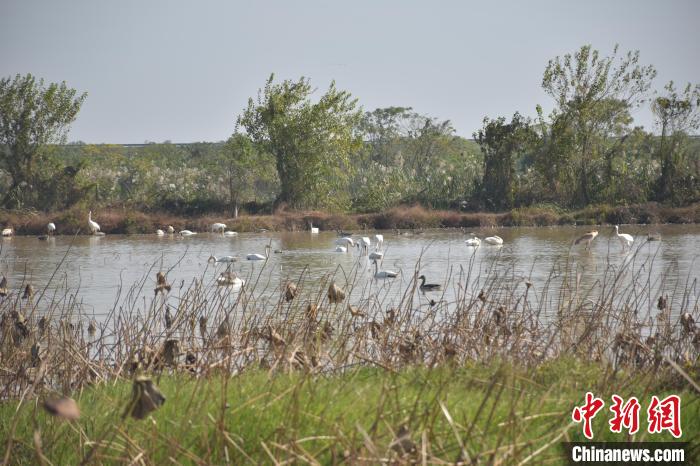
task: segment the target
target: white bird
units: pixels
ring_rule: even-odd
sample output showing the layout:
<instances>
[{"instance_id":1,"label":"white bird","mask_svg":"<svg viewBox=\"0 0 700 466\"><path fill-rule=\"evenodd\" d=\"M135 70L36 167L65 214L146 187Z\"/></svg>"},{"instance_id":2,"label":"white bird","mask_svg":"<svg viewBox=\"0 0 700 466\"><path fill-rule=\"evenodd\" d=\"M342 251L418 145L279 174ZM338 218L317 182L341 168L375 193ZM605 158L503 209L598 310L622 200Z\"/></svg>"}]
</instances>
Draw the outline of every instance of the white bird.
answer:
<instances>
[{"instance_id":1,"label":"white bird","mask_svg":"<svg viewBox=\"0 0 700 466\"><path fill-rule=\"evenodd\" d=\"M156 231L156 235L159 236L164 236L165 234L165 232L161 229L157 229Z\"/></svg>"},{"instance_id":2,"label":"white bird","mask_svg":"<svg viewBox=\"0 0 700 466\"><path fill-rule=\"evenodd\" d=\"M368 257L371 260L381 260L383 257L383 252L379 251L374 251L370 253Z\"/></svg>"},{"instance_id":3,"label":"white bird","mask_svg":"<svg viewBox=\"0 0 700 466\"><path fill-rule=\"evenodd\" d=\"M170 234L174 234L175 230L173 226L169 225L167 228L167 232Z\"/></svg>"},{"instance_id":4,"label":"white bird","mask_svg":"<svg viewBox=\"0 0 700 466\"><path fill-rule=\"evenodd\" d=\"M225 231L224 234L225 237L230 237L237 236L238 234L237 232L233 231Z\"/></svg>"},{"instance_id":5,"label":"white bird","mask_svg":"<svg viewBox=\"0 0 700 466\"><path fill-rule=\"evenodd\" d=\"M2 230L2 236L5 237L11 237L13 234L13 229L11 228L6 228Z\"/></svg>"},{"instance_id":6,"label":"white bird","mask_svg":"<svg viewBox=\"0 0 700 466\"><path fill-rule=\"evenodd\" d=\"M211 226L211 232L214 233L224 233L225 229L226 229L227 225L223 223L213 223Z\"/></svg>"},{"instance_id":7,"label":"white bird","mask_svg":"<svg viewBox=\"0 0 700 466\"><path fill-rule=\"evenodd\" d=\"M47 225L47 232L50 237L54 232L55 232L56 228L55 224L53 222L49 222Z\"/></svg>"},{"instance_id":8,"label":"white bird","mask_svg":"<svg viewBox=\"0 0 700 466\"><path fill-rule=\"evenodd\" d=\"M479 247L481 243L481 241L478 237L474 236L471 238L466 240L465 242L468 247Z\"/></svg>"},{"instance_id":9,"label":"white bird","mask_svg":"<svg viewBox=\"0 0 700 466\"><path fill-rule=\"evenodd\" d=\"M246 258L249 261L256 261L267 260L269 256L269 252L271 248L269 244L265 246L265 254L258 254L256 253L247 255Z\"/></svg>"},{"instance_id":10,"label":"white bird","mask_svg":"<svg viewBox=\"0 0 700 466\"><path fill-rule=\"evenodd\" d=\"M488 237L484 238L484 242L491 245L502 245L504 240L500 237L495 235Z\"/></svg>"},{"instance_id":11,"label":"white bird","mask_svg":"<svg viewBox=\"0 0 700 466\"><path fill-rule=\"evenodd\" d=\"M319 228L313 226L312 222L309 222L310 229L310 233L313 234L318 234L319 232Z\"/></svg>"},{"instance_id":12,"label":"white bird","mask_svg":"<svg viewBox=\"0 0 700 466\"><path fill-rule=\"evenodd\" d=\"M395 278L398 276L398 272L382 270L378 270L378 264L376 260L374 260L373 263L375 267L375 270L374 277L380 279L391 278Z\"/></svg>"},{"instance_id":13,"label":"white bird","mask_svg":"<svg viewBox=\"0 0 700 466\"><path fill-rule=\"evenodd\" d=\"M229 271L225 271L220 274L216 279L217 285L222 286L227 286L240 287L245 284L245 280L241 279L234 273Z\"/></svg>"},{"instance_id":14,"label":"white bird","mask_svg":"<svg viewBox=\"0 0 700 466\"><path fill-rule=\"evenodd\" d=\"M375 234L375 236L374 237L377 243L377 249L379 250L382 248L384 239L383 234Z\"/></svg>"},{"instance_id":15,"label":"white bird","mask_svg":"<svg viewBox=\"0 0 700 466\"><path fill-rule=\"evenodd\" d=\"M232 263L238 261L238 257L229 255L225 256L215 257L217 256L211 255L208 260L209 262L222 263Z\"/></svg>"},{"instance_id":16,"label":"white bird","mask_svg":"<svg viewBox=\"0 0 700 466\"><path fill-rule=\"evenodd\" d=\"M354 247L355 244L352 238L348 237L344 237L337 239L335 243L337 245Z\"/></svg>"},{"instance_id":17,"label":"white bird","mask_svg":"<svg viewBox=\"0 0 700 466\"><path fill-rule=\"evenodd\" d=\"M632 247L634 240L633 236L629 234L623 233L619 233L619 228L616 224L615 228L615 232L622 245L623 249L623 250L628 247Z\"/></svg>"},{"instance_id":18,"label":"white bird","mask_svg":"<svg viewBox=\"0 0 700 466\"><path fill-rule=\"evenodd\" d=\"M365 236L366 237L361 237L358 241L362 250L363 253L367 253L371 244L370 238Z\"/></svg>"},{"instance_id":19,"label":"white bird","mask_svg":"<svg viewBox=\"0 0 700 466\"><path fill-rule=\"evenodd\" d=\"M184 229L186 230L181 230L179 233L182 237L195 235L198 233L188 230Z\"/></svg>"},{"instance_id":20,"label":"white bird","mask_svg":"<svg viewBox=\"0 0 700 466\"><path fill-rule=\"evenodd\" d=\"M335 249L335 252L344 253L348 252L347 251L347 247L343 246L337 245Z\"/></svg>"},{"instance_id":21,"label":"white bird","mask_svg":"<svg viewBox=\"0 0 700 466\"><path fill-rule=\"evenodd\" d=\"M92 234L94 234L99 231L100 231L100 225L96 222L92 220L92 215L91 211L89 211L88 220L88 225Z\"/></svg>"}]
</instances>

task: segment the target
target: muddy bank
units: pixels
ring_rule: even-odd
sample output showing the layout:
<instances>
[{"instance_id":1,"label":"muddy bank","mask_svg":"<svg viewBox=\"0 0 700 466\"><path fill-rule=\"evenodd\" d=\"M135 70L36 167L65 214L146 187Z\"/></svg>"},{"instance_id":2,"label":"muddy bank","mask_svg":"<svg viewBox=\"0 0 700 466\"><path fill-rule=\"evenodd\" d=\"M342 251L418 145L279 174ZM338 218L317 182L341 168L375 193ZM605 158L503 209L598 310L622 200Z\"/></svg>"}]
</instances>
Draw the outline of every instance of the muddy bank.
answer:
<instances>
[{"instance_id":1,"label":"muddy bank","mask_svg":"<svg viewBox=\"0 0 700 466\"><path fill-rule=\"evenodd\" d=\"M684 207L671 207L653 203L616 207L605 205L591 206L584 209L573 211L560 210L552 207L536 207L517 209L500 213L466 212L429 210L419 206L399 207L382 212L365 214L332 214L317 212L282 211L272 215L240 216L236 219L226 214L195 217L182 217L163 212L141 212L123 208L95 209L93 216L106 234L148 234L171 225L177 230L208 231L212 223L219 222L227 223L228 229L240 232L253 232L262 229L273 231L308 231L310 223L323 230L462 228L528 226L623 224L700 223L700 202ZM60 212L50 212L0 211L0 228L11 227L17 235L37 235L45 233L47 222L56 223L58 234L88 234L87 219L87 210L77 208Z\"/></svg>"}]
</instances>

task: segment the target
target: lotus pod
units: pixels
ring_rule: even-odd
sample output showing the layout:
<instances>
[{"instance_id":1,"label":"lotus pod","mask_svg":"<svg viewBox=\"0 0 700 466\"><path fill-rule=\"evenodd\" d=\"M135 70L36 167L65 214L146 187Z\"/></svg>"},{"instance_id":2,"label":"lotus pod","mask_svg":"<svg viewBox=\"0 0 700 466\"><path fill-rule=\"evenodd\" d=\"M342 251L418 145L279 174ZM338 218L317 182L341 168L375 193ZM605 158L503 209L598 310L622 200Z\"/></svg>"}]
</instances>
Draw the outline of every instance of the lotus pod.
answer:
<instances>
[{"instance_id":1,"label":"lotus pod","mask_svg":"<svg viewBox=\"0 0 700 466\"><path fill-rule=\"evenodd\" d=\"M163 395L150 379L144 376L139 376L134 379L132 390L132 396L124 415L130 415L136 419L143 419L149 414L157 409L164 403L166 399Z\"/></svg>"},{"instance_id":2,"label":"lotus pod","mask_svg":"<svg viewBox=\"0 0 700 466\"><path fill-rule=\"evenodd\" d=\"M66 397L60 397L62 398L49 399L45 400L43 404L44 409L50 414L54 416L69 420L76 420L80 418L80 411L76 402L72 398Z\"/></svg>"}]
</instances>

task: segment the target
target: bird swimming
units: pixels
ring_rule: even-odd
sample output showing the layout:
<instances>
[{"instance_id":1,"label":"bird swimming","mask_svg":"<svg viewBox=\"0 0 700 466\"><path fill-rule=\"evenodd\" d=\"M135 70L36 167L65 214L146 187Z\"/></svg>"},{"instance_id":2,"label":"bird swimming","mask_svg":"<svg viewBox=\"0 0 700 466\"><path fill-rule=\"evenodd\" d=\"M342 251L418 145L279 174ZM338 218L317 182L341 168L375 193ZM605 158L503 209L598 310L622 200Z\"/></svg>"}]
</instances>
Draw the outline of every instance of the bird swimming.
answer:
<instances>
[{"instance_id":1,"label":"bird swimming","mask_svg":"<svg viewBox=\"0 0 700 466\"><path fill-rule=\"evenodd\" d=\"M434 284L426 283L426 279L425 275L422 275L417 278L421 280L421 284L419 287L420 290L424 292L429 291L437 291L441 290L442 286L439 284Z\"/></svg>"}]
</instances>

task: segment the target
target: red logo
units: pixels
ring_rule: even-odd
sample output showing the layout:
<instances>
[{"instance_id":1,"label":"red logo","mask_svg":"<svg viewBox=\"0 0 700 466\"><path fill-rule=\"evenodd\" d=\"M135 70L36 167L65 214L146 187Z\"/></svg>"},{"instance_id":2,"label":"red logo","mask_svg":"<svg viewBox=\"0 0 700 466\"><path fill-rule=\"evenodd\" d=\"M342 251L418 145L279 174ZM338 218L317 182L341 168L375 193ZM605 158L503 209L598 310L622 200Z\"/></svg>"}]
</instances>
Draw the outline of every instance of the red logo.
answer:
<instances>
[{"instance_id":1,"label":"red logo","mask_svg":"<svg viewBox=\"0 0 700 466\"><path fill-rule=\"evenodd\" d=\"M604 404L603 400L595 397L591 392L586 392L586 403L580 407L575 407L572 413L572 420L578 423L584 421L583 431L584 435L589 439L593 439L592 424L592 420L595 416L602 408Z\"/></svg>"},{"instance_id":2,"label":"red logo","mask_svg":"<svg viewBox=\"0 0 700 466\"><path fill-rule=\"evenodd\" d=\"M676 438L680 438L682 433L680 423L680 407L681 401L679 396L675 395L671 395L660 401L657 396L652 396L651 402L647 411L648 417L648 432L652 434L661 432L667 430Z\"/></svg>"}]
</instances>

